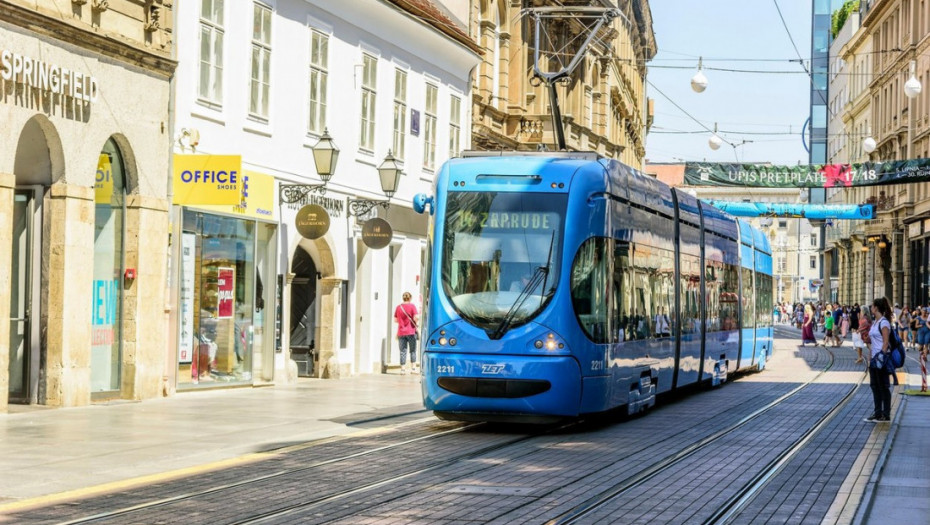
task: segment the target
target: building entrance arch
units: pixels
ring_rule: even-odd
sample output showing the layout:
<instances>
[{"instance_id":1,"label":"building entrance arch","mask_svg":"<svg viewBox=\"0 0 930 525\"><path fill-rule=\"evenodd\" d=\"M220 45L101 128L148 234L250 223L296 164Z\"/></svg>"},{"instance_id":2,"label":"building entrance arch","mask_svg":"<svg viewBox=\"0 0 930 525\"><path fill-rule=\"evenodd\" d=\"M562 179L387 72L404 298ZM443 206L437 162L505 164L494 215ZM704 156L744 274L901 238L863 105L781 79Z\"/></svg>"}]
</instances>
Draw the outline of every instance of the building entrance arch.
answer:
<instances>
[{"instance_id":1,"label":"building entrance arch","mask_svg":"<svg viewBox=\"0 0 930 525\"><path fill-rule=\"evenodd\" d=\"M321 378L337 377L342 374L336 363L336 342L334 338L337 331L337 296L342 281L334 278L335 265L332 251L325 238L314 240L302 239L295 249L290 262L290 305L289 346L292 358L298 365L298 374Z\"/></svg>"},{"instance_id":2,"label":"building entrance arch","mask_svg":"<svg viewBox=\"0 0 930 525\"><path fill-rule=\"evenodd\" d=\"M0 340L9 347L8 380L5 394L10 401L18 403L39 403L40 370L45 362L43 337L48 308L47 286L43 288L42 283L47 281L47 264L43 264L47 250L43 236L43 210L46 191L63 171L62 148L58 134L51 122L40 114L27 120L20 133L13 164L12 227L10 245L10 321L0 331Z\"/></svg>"}]
</instances>

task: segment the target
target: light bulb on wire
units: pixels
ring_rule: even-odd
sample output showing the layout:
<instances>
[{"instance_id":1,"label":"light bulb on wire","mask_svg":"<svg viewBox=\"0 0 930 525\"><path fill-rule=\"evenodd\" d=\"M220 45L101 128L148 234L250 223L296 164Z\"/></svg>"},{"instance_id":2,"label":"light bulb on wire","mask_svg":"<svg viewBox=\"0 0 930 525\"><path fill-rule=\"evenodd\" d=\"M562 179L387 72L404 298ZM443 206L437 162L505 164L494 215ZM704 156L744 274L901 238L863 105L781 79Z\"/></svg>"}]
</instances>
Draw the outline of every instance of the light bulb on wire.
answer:
<instances>
[{"instance_id":1,"label":"light bulb on wire","mask_svg":"<svg viewBox=\"0 0 930 525\"><path fill-rule=\"evenodd\" d=\"M708 82L707 77L703 74L702 67L702 57L699 57L698 71L691 79L691 87L696 93L700 93L704 92L707 86Z\"/></svg>"}]
</instances>

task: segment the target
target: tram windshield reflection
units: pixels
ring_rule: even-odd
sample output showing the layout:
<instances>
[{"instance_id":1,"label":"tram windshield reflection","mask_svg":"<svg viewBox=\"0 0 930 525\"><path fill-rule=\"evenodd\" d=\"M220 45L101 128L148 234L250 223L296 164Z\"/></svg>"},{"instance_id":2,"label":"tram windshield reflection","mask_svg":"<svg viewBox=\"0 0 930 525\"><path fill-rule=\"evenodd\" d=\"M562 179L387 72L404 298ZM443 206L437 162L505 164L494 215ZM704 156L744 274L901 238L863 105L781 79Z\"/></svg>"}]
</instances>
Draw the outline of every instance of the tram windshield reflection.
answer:
<instances>
[{"instance_id":1,"label":"tram windshield reflection","mask_svg":"<svg viewBox=\"0 0 930 525\"><path fill-rule=\"evenodd\" d=\"M567 198L565 194L489 192L451 192L448 199L442 255L442 279L444 290L461 316L472 324L486 330L494 331L508 315L512 307L517 307L508 324L511 328L524 324L539 313L554 293L559 273L558 254L560 250L564 214ZM548 275L526 289L540 267L549 267ZM518 300L522 291L529 295L525 300Z\"/></svg>"}]
</instances>

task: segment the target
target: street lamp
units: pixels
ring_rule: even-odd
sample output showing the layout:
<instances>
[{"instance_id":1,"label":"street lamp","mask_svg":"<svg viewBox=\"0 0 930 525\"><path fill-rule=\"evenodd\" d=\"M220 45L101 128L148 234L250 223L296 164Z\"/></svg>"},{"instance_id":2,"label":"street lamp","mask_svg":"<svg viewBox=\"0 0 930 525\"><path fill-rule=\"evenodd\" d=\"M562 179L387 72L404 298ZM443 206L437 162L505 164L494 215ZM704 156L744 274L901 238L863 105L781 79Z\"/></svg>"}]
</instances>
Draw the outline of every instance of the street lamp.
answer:
<instances>
[{"instance_id":1,"label":"street lamp","mask_svg":"<svg viewBox=\"0 0 930 525\"><path fill-rule=\"evenodd\" d=\"M869 126L866 137L863 141L862 146L863 150L868 154L870 154L876 150L877 144L875 140L871 135L871 130Z\"/></svg>"},{"instance_id":2,"label":"street lamp","mask_svg":"<svg viewBox=\"0 0 930 525\"><path fill-rule=\"evenodd\" d=\"M715 151L719 149L723 142L723 140L717 135L718 127L716 122L714 128L714 133L710 139L708 140L708 144L711 149Z\"/></svg>"},{"instance_id":3,"label":"street lamp","mask_svg":"<svg viewBox=\"0 0 930 525\"><path fill-rule=\"evenodd\" d=\"M323 183L318 185L300 184L279 184L279 202L290 204L299 202L312 192L324 194L326 190L325 186L334 174L339 152L326 128L317 143L312 149L312 153L316 170Z\"/></svg>"},{"instance_id":4,"label":"street lamp","mask_svg":"<svg viewBox=\"0 0 930 525\"><path fill-rule=\"evenodd\" d=\"M377 167L383 193L388 197L388 200L348 199L348 214L356 217L363 216L370 212L375 206L380 206L386 210L390 205L390 199L396 192L402 171L400 165L392 154L390 149L382 164Z\"/></svg>"},{"instance_id":5,"label":"street lamp","mask_svg":"<svg viewBox=\"0 0 930 525\"><path fill-rule=\"evenodd\" d=\"M921 94L922 88L921 82L917 79L915 74L916 68L916 60L910 60L910 77L904 86L905 94L908 99L908 133L906 155L907 159L912 158L912 123L914 118L911 107L911 101Z\"/></svg>"},{"instance_id":6,"label":"street lamp","mask_svg":"<svg viewBox=\"0 0 930 525\"><path fill-rule=\"evenodd\" d=\"M698 71L691 79L691 87L696 93L700 93L704 92L707 86L708 82L707 77L703 74L702 69L702 57L699 57Z\"/></svg>"}]
</instances>

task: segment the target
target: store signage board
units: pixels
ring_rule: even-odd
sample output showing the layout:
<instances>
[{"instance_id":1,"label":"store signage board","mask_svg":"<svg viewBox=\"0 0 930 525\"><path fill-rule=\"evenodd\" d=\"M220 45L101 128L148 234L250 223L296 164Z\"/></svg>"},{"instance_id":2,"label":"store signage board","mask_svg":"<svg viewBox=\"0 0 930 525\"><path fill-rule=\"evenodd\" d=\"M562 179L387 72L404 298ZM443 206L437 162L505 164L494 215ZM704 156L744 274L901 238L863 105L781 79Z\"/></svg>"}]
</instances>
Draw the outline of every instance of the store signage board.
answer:
<instances>
[{"instance_id":1,"label":"store signage board","mask_svg":"<svg viewBox=\"0 0 930 525\"><path fill-rule=\"evenodd\" d=\"M362 231L362 240L365 245L373 249L382 249L389 245L393 237L393 231L391 226L386 220L379 218L374 218L365 222Z\"/></svg>"},{"instance_id":2,"label":"store signage board","mask_svg":"<svg viewBox=\"0 0 930 525\"><path fill-rule=\"evenodd\" d=\"M301 208L296 215L295 220L295 226L299 234L303 237L311 240L320 238L328 232L330 225L330 218L327 212L323 207L316 205L308 205Z\"/></svg>"},{"instance_id":3,"label":"store signage board","mask_svg":"<svg viewBox=\"0 0 930 525\"><path fill-rule=\"evenodd\" d=\"M235 269L230 267L219 267L217 274L217 319L228 319L233 317L234 313L234 297Z\"/></svg>"},{"instance_id":4,"label":"store signage board","mask_svg":"<svg viewBox=\"0 0 930 525\"><path fill-rule=\"evenodd\" d=\"M199 204L197 208L202 210L268 221L276 221L278 217L275 202L277 194L275 190L276 186L274 176L248 170L243 170L239 182L239 200L233 204L219 205Z\"/></svg>"},{"instance_id":5,"label":"store signage board","mask_svg":"<svg viewBox=\"0 0 930 525\"><path fill-rule=\"evenodd\" d=\"M97 79L93 76L77 71L73 71L61 66L49 63L5 49L0 49L0 79L55 95L65 96L92 104L98 100L99 90Z\"/></svg>"},{"instance_id":6,"label":"store signage board","mask_svg":"<svg viewBox=\"0 0 930 525\"><path fill-rule=\"evenodd\" d=\"M174 195L173 203L177 205L241 205L243 177L241 171L241 155L191 155L175 154L173 160Z\"/></svg>"}]
</instances>

